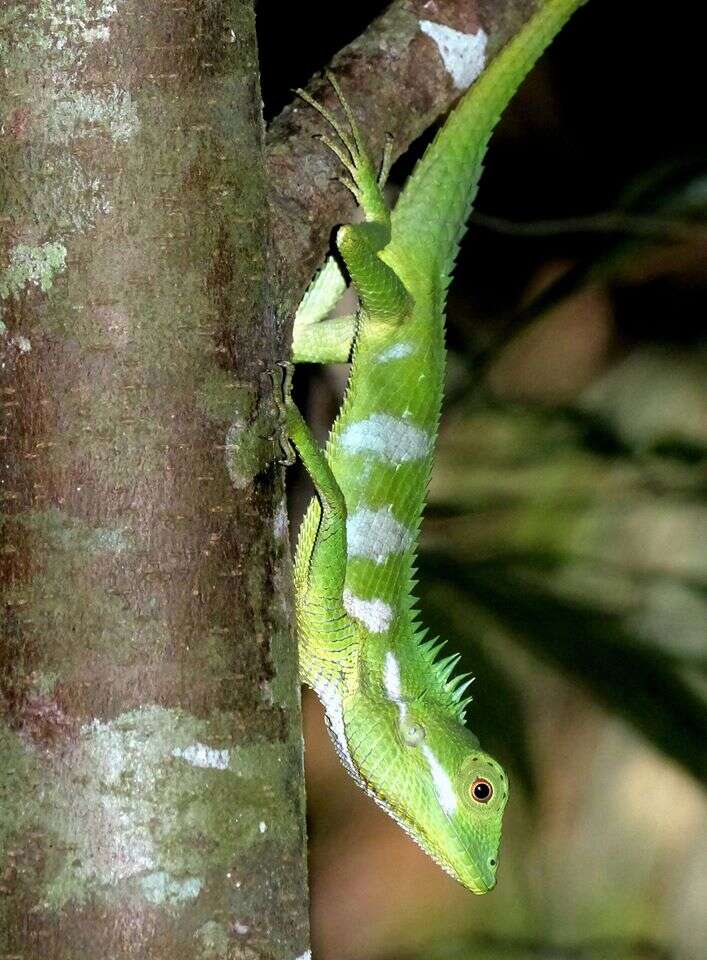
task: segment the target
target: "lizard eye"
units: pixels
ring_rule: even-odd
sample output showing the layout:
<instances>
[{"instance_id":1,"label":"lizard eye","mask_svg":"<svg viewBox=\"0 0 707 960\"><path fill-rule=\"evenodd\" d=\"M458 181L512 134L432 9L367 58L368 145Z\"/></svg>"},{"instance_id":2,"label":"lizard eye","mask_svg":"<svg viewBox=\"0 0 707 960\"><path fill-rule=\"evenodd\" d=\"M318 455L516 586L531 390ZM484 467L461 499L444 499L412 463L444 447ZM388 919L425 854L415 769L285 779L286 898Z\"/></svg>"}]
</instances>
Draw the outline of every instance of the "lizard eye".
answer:
<instances>
[{"instance_id":1,"label":"lizard eye","mask_svg":"<svg viewBox=\"0 0 707 960\"><path fill-rule=\"evenodd\" d=\"M413 721L408 721L402 725L401 729L402 737L405 743L410 746L419 746L423 741L425 737L425 729L420 723Z\"/></svg>"},{"instance_id":2,"label":"lizard eye","mask_svg":"<svg viewBox=\"0 0 707 960\"><path fill-rule=\"evenodd\" d=\"M469 790L472 799L480 803L484 804L489 802L493 795L493 786L489 781L483 778L477 778L472 783Z\"/></svg>"}]
</instances>

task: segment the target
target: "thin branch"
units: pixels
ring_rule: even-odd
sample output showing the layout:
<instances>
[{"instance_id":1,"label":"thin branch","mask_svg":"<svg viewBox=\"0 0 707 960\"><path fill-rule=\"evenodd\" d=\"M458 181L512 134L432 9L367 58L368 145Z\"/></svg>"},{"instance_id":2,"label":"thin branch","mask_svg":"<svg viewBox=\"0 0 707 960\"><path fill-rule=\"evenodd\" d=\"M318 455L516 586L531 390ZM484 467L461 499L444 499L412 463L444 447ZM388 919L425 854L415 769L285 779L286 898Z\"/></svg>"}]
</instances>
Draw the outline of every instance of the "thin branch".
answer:
<instances>
[{"instance_id":1,"label":"thin branch","mask_svg":"<svg viewBox=\"0 0 707 960\"><path fill-rule=\"evenodd\" d=\"M479 212L474 212L469 220L476 225L495 232L513 236L536 237L558 236L572 234L615 234L674 242L688 242L707 237L707 228L705 224L683 218L641 215L618 211L606 211L584 216L523 222L513 221Z\"/></svg>"}]
</instances>

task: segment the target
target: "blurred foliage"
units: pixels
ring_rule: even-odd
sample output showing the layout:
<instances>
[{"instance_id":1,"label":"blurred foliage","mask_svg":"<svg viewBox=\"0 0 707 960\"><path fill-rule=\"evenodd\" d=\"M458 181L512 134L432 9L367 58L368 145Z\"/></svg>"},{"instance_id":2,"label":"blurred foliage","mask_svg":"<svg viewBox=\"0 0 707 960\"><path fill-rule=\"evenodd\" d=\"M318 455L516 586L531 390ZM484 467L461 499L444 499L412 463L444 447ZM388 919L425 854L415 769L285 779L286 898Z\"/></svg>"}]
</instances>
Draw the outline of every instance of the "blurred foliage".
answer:
<instances>
[{"instance_id":1,"label":"blurred foliage","mask_svg":"<svg viewBox=\"0 0 707 960\"><path fill-rule=\"evenodd\" d=\"M496 937L486 937L459 943L453 941L437 945L426 951L426 960L670 960L671 954L667 949L649 942L631 942L598 940L569 946L544 943L540 941L525 939L504 940ZM407 960L404 956L396 955L395 960Z\"/></svg>"},{"instance_id":2,"label":"blurred foliage","mask_svg":"<svg viewBox=\"0 0 707 960\"><path fill-rule=\"evenodd\" d=\"M471 710L471 723L484 741L511 764L527 787L533 782L523 738L522 697L493 657L493 646L483 640L491 620L531 653L579 681L598 701L640 730L653 744L703 782L707 781L707 711L700 681L707 673L707 650L704 641L707 618L707 515L703 506L707 459L704 385L707 381L706 358L685 357L678 365L679 387L674 381L675 355L653 351L634 354L598 380L572 407L536 408L515 404L462 405L444 431L431 497L430 520L420 566L424 618L433 630L463 646L466 667L484 678L477 708ZM675 609L678 599L682 617L659 616L666 595Z\"/></svg>"},{"instance_id":3,"label":"blurred foliage","mask_svg":"<svg viewBox=\"0 0 707 960\"><path fill-rule=\"evenodd\" d=\"M476 379L496 350L516 332L592 283L625 283L632 285L645 279L642 267L666 259L666 245L676 251L690 251L690 257L707 255L707 157L702 156L667 164L643 174L627 187L611 210L580 217L549 221L514 222L474 213L471 222L487 229L518 237L548 238L561 237L567 240L580 234L594 235L595 242L589 252L581 256L556 280L495 324L493 333L482 349L474 354L470 374ZM672 318L679 327L693 319L689 316ZM693 335L700 338L704 333L701 323L693 326Z\"/></svg>"},{"instance_id":4,"label":"blurred foliage","mask_svg":"<svg viewBox=\"0 0 707 960\"><path fill-rule=\"evenodd\" d=\"M458 565L448 556L425 553L420 571L427 588L434 595L435 586L454 584L457 589L452 596L446 588L446 610L452 605L457 608L456 622L468 628L454 631L455 641L460 641L469 652L469 661L484 678L488 691L478 708L482 724L473 723L482 738L499 756L514 751L511 761L527 784L529 780L528 762L523 752L522 713L510 679L487 667L480 644L474 645L474 635L489 613L504 625L515 639L544 660L575 677L603 704L630 722L656 745L697 777L707 783L707 714L704 701L680 675L685 664L681 657L648 644L625 628L620 617L609 614L586 601L569 602L554 595L552 589L538 584L528 571L506 562ZM440 628L445 636L451 633L443 629L451 618L448 613L444 617L428 616L426 622ZM491 696L495 702L495 709L488 709Z\"/></svg>"},{"instance_id":5,"label":"blurred foliage","mask_svg":"<svg viewBox=\"0 0 707 960\"><path fill-rule=\"evenodd\" d=\"M675 43L664 42L665 25L628 5L592 0L575 18L516 96L493 139L474 215L459 257L448 305L448 381L440 442L423 529L419 589L424 623L462 653L460 668L477 675L468 721L482 743L510 768L513 795L505 819L502 876L492 897L468 898L420 860L364 799L358 800L315 734L308 741L315 954L322 957L475 960L694 960L705 955L705 809L699 790L707 778L707 382L707 146L691 92L699 84L702 38L696 5L677 2ZM267 0L260 0L264 87L271 114L343 43L354 37L385 3L343 5L332 22L329 5L312 0L266 21ZM329 368L298 374L299 399L321 438L337 409L347 371ZM403 181L432 131L393 168L392 183ZM315 9L328 28L314 32Z\"/></svg>"},{"instance_id":6,"label":"blurred foliage","mask_svg":"<svg viewBox=\"0 0 707 960\"><path fill-rule=\"evenodd\" d=\"M585 231L599 237L591 248L507 316L467 337L466 317L451 316L450 388L439 460L432 487L425 544L419 563L424 617L433 630L462 644L465 669L474 669L485 680L470 722L490 748L505 758L528 789L533 777L524 736L523 697L484 639L491 623L533 655L580 682L600 703L629 722L654 745L704 783L707 779L707 520L707 350L701 293L707 285L707 161L672 162L637 178L609 213L568 220L519 224L477 215L481 227L520 237L566 239ZM673 299L683 303L685 289L691 293L687 316L668 317L639 331L639 342L632 345L621 322L621 297L627 288L650 287L657 276L669 278ZM580 351L592 353L597 324L606 328L602 350L565 382L557 368L556 341L569 326Z\"/></svg>"}]
</instances>

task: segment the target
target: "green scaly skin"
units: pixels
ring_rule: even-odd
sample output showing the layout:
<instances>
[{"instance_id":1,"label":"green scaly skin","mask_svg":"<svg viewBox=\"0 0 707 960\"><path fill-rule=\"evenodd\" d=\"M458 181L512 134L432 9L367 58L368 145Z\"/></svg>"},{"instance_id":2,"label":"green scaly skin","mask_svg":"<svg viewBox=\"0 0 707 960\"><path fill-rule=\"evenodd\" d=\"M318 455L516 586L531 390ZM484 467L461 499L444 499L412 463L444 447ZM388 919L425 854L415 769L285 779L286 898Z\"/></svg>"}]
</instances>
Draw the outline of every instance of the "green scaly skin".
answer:
<instances>
[{"instance_id":1,"label":"green scaly skin","mask_svg":"<svg viewBox=\"0 0 707 960\"><path fill-rule=\"evenodd\" d=\"M488 141L500 114L535 61L582 0L548 0L463 97L410 177L391 215L349 107L337 89L347 120L347 130L315 103L338 135L335 141L324 138L349 173L344 179L363 208L365 223L340 227L335 241L362 304L357 318L321 321L344 287L332 262L320 274L321 304L317 307L317 280L296 322L293 360L343 360L353 351L351 376L344 402L323 454L293 403L286 401L286 429L315 485L317 496L311 503L300 532L295 567L301 677L321 698L335 747L352 777L449 873L477 895L494 888L508 782L502 767L484 751L464 723L468 678L452 676L459 656L439 657L441 644L427 639L417 619L413 594L416 541L432 464L443 390L445 298L458 247L474 198Z\"/></svg>"}]
</instances>

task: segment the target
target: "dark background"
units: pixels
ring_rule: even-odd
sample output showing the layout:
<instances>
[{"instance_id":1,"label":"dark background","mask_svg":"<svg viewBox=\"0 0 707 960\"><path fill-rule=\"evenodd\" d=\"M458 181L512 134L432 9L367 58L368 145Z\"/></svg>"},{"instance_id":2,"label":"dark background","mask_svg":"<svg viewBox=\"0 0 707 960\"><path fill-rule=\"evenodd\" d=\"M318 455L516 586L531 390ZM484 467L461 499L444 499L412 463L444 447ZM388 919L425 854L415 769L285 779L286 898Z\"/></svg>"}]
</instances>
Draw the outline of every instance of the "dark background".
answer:
<instances>
[{"instance_id":1,"label":"dark background","mask_svg":"<svg viewBox=\"0 0 707 960\"><path fill-rule=\"evenodd\" d=\"M314 928L316 957L583 958L696 958L707 952L707 837L704 799L707 582L705 498L707 421L705 326L707 158L704 117L704 45L697 3L643 4L589 0L516 95L492 142L472 224L461 253L449 303L449 378L440 449L423 536L421 595L427 623L450 641L478 677L469 723L510 770L513 785L497 891L474 899L442 875L344 776L325 737L318 705L305 698ZM258 4L263 95L269 119L385 6L379 3L263 3ZM299 391L319 432L325 431L345 381L345 370L300 371ZM401 184L423 142L397 163L391 180ZM293 492L294 504L303 502L304 486Z\"/></svg>"}]
</instances>

